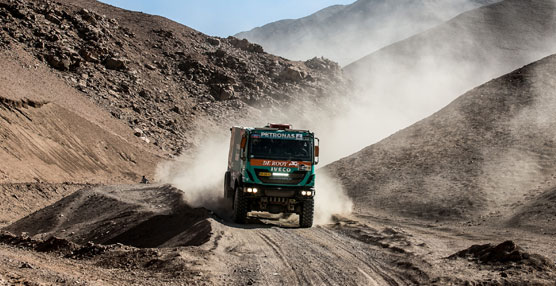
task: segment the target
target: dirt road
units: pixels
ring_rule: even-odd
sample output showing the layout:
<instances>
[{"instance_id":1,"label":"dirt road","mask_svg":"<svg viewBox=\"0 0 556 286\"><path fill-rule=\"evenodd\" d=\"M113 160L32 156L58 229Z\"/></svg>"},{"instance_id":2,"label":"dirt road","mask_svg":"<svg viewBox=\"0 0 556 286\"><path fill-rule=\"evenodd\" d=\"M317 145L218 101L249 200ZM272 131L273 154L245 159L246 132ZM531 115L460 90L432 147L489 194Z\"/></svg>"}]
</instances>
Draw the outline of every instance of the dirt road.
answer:
<instances>
[{"instance_id":1,"label":"dirt road","mask_svg":"<svg viewBox=\"0 0 556 286\"><path fill-rule=\"evenodd\" d=\"M328 227L316 227L309 229L298 229L286 228L264 225L254 225L246 227L230 226L221 226L217 232L217 237L213 240L214 258L218 265L222 282L242 285L249 284L278 285L407 285L406 281L412 278L410 274L397 273L393 266L396 255L372 248L371 246L342 234Z\"/></svg>"},{"instance_id":2,"label":"dirt road","mask_svg":"<svg viewBox=\"0 0 556 286\"><path fill-rule=\"evenodd\" d=\"M529 280L541 285L550 285L556 276L553 265L556 254L547 250L555 249L550 235L543 235L478 226L470 227L460 224L425 223L410 219L359 213L346 217L336 217L332 224L305 229L297 228L297 216L283 217L253 212L247 224L239 225L229 222L222 213L187 206L180 191L166 185L89 187L4 228L17 236L0 238L0 260L8 262L0 268L0 278L12 281L58 285L56 281L80 281L84 285L94 285L100 283L96 277L102 277L102 283L109 285L404 285L474 285L505 285L526 285ZM447 257L474 244L497 243L512 238L525 249L519 249L522 260L496 264L480 263L470 259L448 259ZM527 260L528 252L545 254L552 262L542 264L535 260ZM87 270L67 273L62 270L76 267ZM61 241L47 241L51 236L62 237ZM52 267L61 270L57 272L47 271ZM27 233L33 238L26 238L23 232Z\"/></svg>"}]
</instances>

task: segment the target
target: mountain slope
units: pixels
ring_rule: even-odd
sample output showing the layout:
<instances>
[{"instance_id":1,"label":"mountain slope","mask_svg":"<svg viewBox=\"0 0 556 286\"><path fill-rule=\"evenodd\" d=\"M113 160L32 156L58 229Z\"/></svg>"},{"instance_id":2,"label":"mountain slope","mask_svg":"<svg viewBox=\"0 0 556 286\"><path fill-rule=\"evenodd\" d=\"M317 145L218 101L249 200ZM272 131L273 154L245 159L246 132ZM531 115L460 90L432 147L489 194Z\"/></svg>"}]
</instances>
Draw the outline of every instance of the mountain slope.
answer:
<instances>
[{"instance_id":1,"label":"mountain slope","mask_svg":"<svg viewBox=\"0 0 556 286\"><path fill-rule=\"evenodd\" d=\"M549 0L522 1L518 0L508 0L475 9L462 14L446 23L384 48L344 68L345 74L353 80L356 97L351 109L345 111L342 117L334 120L339 133L332 132L335 136L323 137L323 142L335 142L339 146L346 146L342 157L349 155L398 131L430 115L444 107L460 95L477 86L556 52L556 2ZM350 127L350 136L337 136L346 130L346 126ZM369 132L358 132L365 129Z\"/></svg>"},{"instance_id":2,"label":"mountain slope","mask_svg":"<svg viewBox=\"0 0 556 286\"><path fill-rule=\"evenodd\" d=\"M138 181L142 175L153 175L155 163L162 159L162 155L133 135L129 128L89 101L64 82L50 73L49 69L24 51L15 47L13 49L0 52L0 62L4 68L0 72L0 128L1 148L0 183L9 182L80 182L101 183Z\"/></svg>"},{"instance_id":3,"label":"mountain slope","mask_svg":"<svg viewBox=\"0 0 556 286\"><path fill-rule=\"evenodd\" d=\"M210 37L187 27L161 17L127 11L91 0L54 2L48 1L16 1L0 0L0 22L3 28L0 32L0 42L4 50L19 46L42 62L50 66L53 73L114 117L128 125L129 130L136 133L161 151L171 154L179 154L198 142L195 136L198 132L207 132L208 126L221 126L237 119L256 114L257 108L289 104L299 99L314 103L322 98L322 91L344 86L340 70L336 63L317 59L309 62L292 62L264 52L261 47L232 37L225 39Z\"/></svg>"},{"instance_id":4,"label":"mountain slope","mask_svg":"<svg viewBox=\"0 0 556 286\"><path fill-rule=\"evenodd\" d=\"M393 44L367 56L347 66L345 70L359 87L361 92L374 104L397 111L402 116L409 117L413 122L426 116L439 109L464 92L495 77L508 73L520 67L556 52L556 2L549 0L522 1L518 0L506 0L501 2L475 9L462 14L443 24L407 39Z\"/></svg>"},{"instance_id":5,"label":"mountain slope","mask_svg":"<svg viewBox=\"0 0 556 286\"><path fill-rule=\"evenodd\" d=\"M435 114L359 152L328 165L326 169L340 178L359 209L366 211L375 210L430 219L447 219L478 218L485 215L504 221L508 219L521 208L531 203L537 213L542 205L537 200L543 196L554 196L549 192L542 194L544 190L556 185L556 131L553 127L556 123L556 116L553 111L556 106L556 55L553 55L489 82L466 93ZM544 223L540 220L527 222L533 224Z\"/></svg>"},{"instance_id":6,"label":"mountain slope","mask_svg":"<svg viewBox=\"0 0 556 286\"><path fill-rule=\"evenodd\" d=\"M239 33L234 36L262 45L267 51L290 59L303 60L318 56L324 56L345 65L366 55L380 48L425 30L441 23L453 17L462 12L497 1L492 0L480 1L461 0L451 1L419 1L399 0L395 1L375 0L359 0L352 4L331 6L306 17L298 19L277 21L248 31Z\"/></svg>"},{"instance_id":7,"label":"mountain slope","mask_svg":"<svg viewBox=\"0 0 556 286\"><path fill-rule=\"evenodd\" d=\"M190 150L206 134L227 129L232 122L261 117L260 108L278 109L300 102L314 105L339 90L345 89L346 83L337 64L327 60L315 59L305 62L292 62L264 52L260 46L231 37L226 39L210 37L162 17L127 11L91 0L73 1L22 1L0 0L0 62L4 68L0 72L0 136L5 139L0 142L0 157L5 163L0 166L0 182L24 182L28 181L57 182L65 181L98 183L138 181L142 174L151 177L158 162Z\"/></svg>"}]
</instances>

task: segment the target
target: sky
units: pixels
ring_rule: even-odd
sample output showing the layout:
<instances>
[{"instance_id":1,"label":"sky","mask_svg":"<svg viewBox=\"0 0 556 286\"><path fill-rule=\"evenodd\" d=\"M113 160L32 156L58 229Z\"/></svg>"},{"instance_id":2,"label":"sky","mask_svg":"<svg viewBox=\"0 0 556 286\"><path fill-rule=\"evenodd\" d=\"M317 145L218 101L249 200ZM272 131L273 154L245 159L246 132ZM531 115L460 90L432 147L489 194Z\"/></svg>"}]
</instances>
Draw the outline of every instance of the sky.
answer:
<instances>
[{"instance_id":1,"label":"sky","mask_svg":"<svg viewBox=\"0 0 556 286\"><path fill-rule=\"evenodd\" d=\"M160 0L156 1L150 0L99 0L102 2L125 9L163 16L190 27L209 35L225 37L279 20L300 18L332 5L352 3L356 0Z\"/></svg>"}]
</instances>

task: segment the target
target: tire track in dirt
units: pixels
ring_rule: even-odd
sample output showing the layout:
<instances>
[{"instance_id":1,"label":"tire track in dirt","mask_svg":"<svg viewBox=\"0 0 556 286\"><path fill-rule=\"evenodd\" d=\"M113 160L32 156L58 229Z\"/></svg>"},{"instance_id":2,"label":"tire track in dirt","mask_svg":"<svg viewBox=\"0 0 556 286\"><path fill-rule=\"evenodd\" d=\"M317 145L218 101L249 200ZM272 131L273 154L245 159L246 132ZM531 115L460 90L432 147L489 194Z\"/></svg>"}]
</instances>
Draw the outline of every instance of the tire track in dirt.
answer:
<instances>
[{"instance_id":1,"label":"tire track in dirt","mask_svg":"<svg viewBox=\"0 0 556 286\"><path fill-rule=\"evenodd\" d=\"M289 256L284 256L284 261L289 264L296 275L301 276L310 284L331 285L338 285L334 283L337 275L333 275L339 266L329 263L341 257L334 256L333 253L329 253L326 259L320 259L323 255L320 249L325 249L324 245L313 242L300 234L309 232L301 229L299 233L292 229L274 228L266 237L274 236L273 241L280 241L280 243L274 242L275 247L282 252L293 254ZM320 246L314 248L310 245L315 245ZM301 283L298 285L305 285L308 283Z\"/></svg>"},{"instance_id":2,"label":"tire track in dirt","mask_svg":"<svg viewBox=\"0 0 556 286\"><path fill-rule=\"evenodd\" d=\"M380 250L376 250L362 242L324 227L316 227L309 229L288 229L263 225L248 225L244 226L234 225L218 225L214 227L222 229L227 234L220 238L214 252L216 257L214 263L219 266L214 267L221 277L228 277L228 280L218 282L235 284L300 285L407 285L402 278L394 271L387 271L395 268L391 259Z\"/></svg>"},{"instance_id":3,"label":"tire track in dirt","mask_svg":"<svg viewBox=\"0 0 556 286\"><path fill-rule=\"evenodd\" d=\"M258 233L258 236L267 244L280 259L284 264L286 267L286 269L292 269L293 276L295 276L297 283L298 284L309 283L309 281L304 276L300 277L300 274L296 272L294 267L289 263L286 255L284 255L280 248L278 244L272 240L269 236L263 233Z\"/></svg>"},{"instance_id":4,"label":"tire track in dirt","mask_svg":"<svg viewBox=\"0 0 556 286\"><path fill-rule=\"evenodd\" d=\"M363 270L360 265L356 269L368 279L370 284L381 285L400 285L395 278L384 270L382 266L388 266L385 262L388 255L382 251L379 252L369 248L369 246L365 244L360 245L351 239L331 230L321 227L319 227L314 230L319 233L318 237L326 237L331 244L332 245L337 245L338 248L350 254L352 258L358 261L364 266L367 266L367 271ZM369 269L375 274L373 278L369 273ZM377 278L382 279L381 284L377 280ZM362 255L366 256L363 258L360 256ZM351 246L351 250L348 246ZM386 284L382 283L382 282L386 282ZM389 268L392 269L391 265Z\"/></svg>"},{"instance_id":5,"label":"tire track in dirt","mask_svg":"<svg viewBox=\"0 0 556 286\"><path fill-rule=\"evenodd\" d=\"M339 235L338 233L326 228L321 228L318 230L322 232L322 237L327 237L338 242L337 243L338 247L343 249L343 250L352 254L354 258L358 260L365 265L390 285L407 285L403 281L408 281L407 277L402 277L392 270L396 269L387 263L393 264L391 256L387 251L373 249L371 245L367 244L362 245L360 251L350 251L346 245L352 245L349 238ZM383 285L381 284L376 284L375 278L371 277L366 271L358 267L358 271L368 278L371 283L378 285ZM389 272L385 270L385 268L390 270ZM372 263L368 262L372 260Z\"/></svg>"}]
</instances>

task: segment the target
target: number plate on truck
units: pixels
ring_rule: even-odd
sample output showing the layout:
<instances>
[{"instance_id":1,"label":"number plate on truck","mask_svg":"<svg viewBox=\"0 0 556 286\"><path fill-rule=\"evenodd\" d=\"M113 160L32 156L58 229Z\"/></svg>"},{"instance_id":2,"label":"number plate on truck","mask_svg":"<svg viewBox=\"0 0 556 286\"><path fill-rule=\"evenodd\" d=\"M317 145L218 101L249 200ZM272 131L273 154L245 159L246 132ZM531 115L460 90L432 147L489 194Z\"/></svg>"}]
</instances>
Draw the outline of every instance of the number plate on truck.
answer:
<instances>
[{"instance_id":1,"label":"number plate on truck","mask_svg":"<svg viewBox=\"0 0 556 286\"><path fill-rule=\"evenodd\" d=\"M259 172L259 176L261 176L270 177L272 174L273 173L267 172Z\"/></svg>"}]
</instances>

